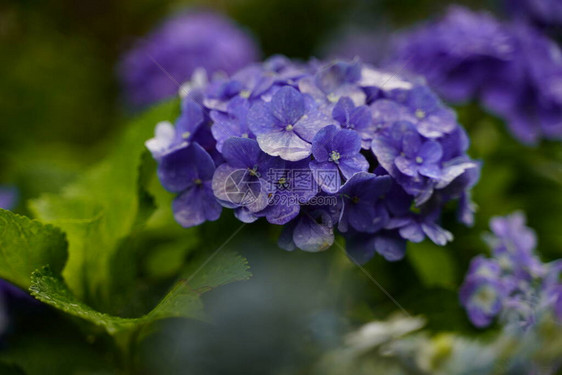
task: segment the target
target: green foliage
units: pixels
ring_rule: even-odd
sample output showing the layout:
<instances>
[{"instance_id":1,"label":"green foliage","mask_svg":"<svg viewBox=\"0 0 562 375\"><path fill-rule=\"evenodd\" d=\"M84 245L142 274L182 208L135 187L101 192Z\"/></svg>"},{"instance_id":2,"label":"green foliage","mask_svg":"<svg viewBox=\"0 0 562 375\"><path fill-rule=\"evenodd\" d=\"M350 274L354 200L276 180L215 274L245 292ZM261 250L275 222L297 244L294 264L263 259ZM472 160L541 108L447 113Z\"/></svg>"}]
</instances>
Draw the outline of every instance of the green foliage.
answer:
<instances>
[{"instance_id":1,"label":"green foliage","mask_svg":"<svg viewBox=\"0 0 562 375\"><path fill-rule=\"evenodd\" d=\"M0 209L0 255L2 259L0 263L0 277L26 289L30 286L30 275L37 268L49 264L55 272L60 272L63 268L67 258L66 241L64 234L59 230L49 225L44 225L34 220Z\"/></svg>"},{"instance_id":2,"label":"green foliage","mask_svg":"<svg viewBox=\"0 0 562 375\"><path fill-rule=\"evenodd\" d=\"M38 218L61 228L67 235L69 243L69 259L63 273L65 280L72 291L81 299L92 302L96 306L106 307L110 305L111 290L121 276L121 272L111 272L111 263L119 248L122 240L136 230L150 214L153 203L146 194L139 194L144 175L141 171L141 157L145 151L144 141L151 137L156 122L173 118L177 110L177 101L171 101L156 107L130 124L126 132L108 157L83 175L75 182L66 188L61 195L47 194L31 202L30 207Z\"/></svg>"},{"instance_id":3,"label":"green foliage","mask_svg":"<svg viewBox=\"0 0 562 375\"><path fill-rule=\"evenodd\" d=\"M86 305L74 296L65 284L63 280L52 272L48 267L34 272L31 277L31 282L30 291L37 299L71 315L76 316L89 321L106 329L108 333L113 334L121 330L129 329L135 325L137 319L126 319L117 317L113 317L99 312Z\"/></svg>"},{"instance_id":4,"label":"green foliage","mask_svg":"<svg viewBox=\"0 0 562 375\"><path fill-rule=\"evenodd\" d=\"M110 334L133 331L140 326L168 317L203 318L203 308L199 296L206 291L230 282L249 278L246 260L235 254L227 252L217 254L213 257L194 261L181 271L185 259L187 242L182 236L186 233L192 238L195 232L182 230L177 224L170 221L170 196L154 185L155 165L145 151L144 141L151 137L155 124L162 119L172 119L177 109L177 101L172 101L160 105L132 123L111 154L69 186L59 195L47 194L31 202L31 208L40 219L60 227L67 235L69 243L69 260L60 277L59 269L46 268L35 271L32 276L31 292L36 298L58 309L102 327ZM176 256L176 265L163 271L166 277L173 277L180 273L184 279L177 281L166 296L151 310L145 314L136 314L129 309L126 314L109 314L113 311L122 312L121 305L130 304L139 297L136 285L139 260L146 251L151 259L158 258L148 247L163 242ZM170 236L152 238L159 229L168 226L180 228ZM160 204L159 219L152 219L145 231L145 222L155 214L156 204ZM35 269L49 262L34 262Z\"/></svg>"},{"instance_id":5,"label":"green foliage","mask_svg":"<svg viewBox=\"0 0 562 375\"><path fill-rule=\"evenodd\" d=\"M436 287L455 288L458 274L451 250L450 248L437 246L429 241L424 241L423 243L417 244L411 244L408 249L407 255L408 259L418 274L419 277L426 287Z\"/></svg>"},{"instance_id":6,"label":"green foliage","mask_svg":"<svg viewBox=\"0 0 562 375\"><path fill-rule=\"evenodd\" d=\"M227 250L212 253L196 252L196 248L208 250L199 239L199 229L186 230L174 222L170 207L173 196L162 189L156 177L156 165L145 149L144 142L152 136L156 122L175 118L179 104L175 100L157 106L132 123L106 158L82 174L59 194L47 193L30 202L30 209L43 223L0 209L0 249L3 260L0 264L0 276L30 291L34 297L58 310L89 324L78 325L87 333L105 332L113 337L121 355L118 359L124 369L131 371L135 345L142 339L141 331L156 321L169 318L188 318L205 320L201 295L221 285L250 278L247 262L243 257ZM110 369L88 364L85 353L78 351L73 363L63 363L26 342L0 355L0 361L7 363L10 372L22 370L30 374L40 374L45 368L48 373L71 374L80 369ZM68 341L65 337L55 348L66 352ZM25 363L24 358L32 358L31 364Z\"/></svg>"},{"instance_id":7,"label":"green foliage","mask_svg":"<svg viewBox=\"0 0 562 375\"><path fill-rule=\"evenodd\" d=\"M180 279L170 291L154 309L144 316L137 318L123 318L109 315L95 310L81 301L73 295L62 279L47 268L35 271L32 275L30 290L37 299L71 315L78 317L104 328L109 334L115 335L122 332L127 332L160 319L175 317L203 319L203 308L200 295L217 287L231 282L245 280L250 277L246 260L240 256L231 252L219 253L207 263L195 262L183 273L188 279Z\"/></svg>"}]
</instances>

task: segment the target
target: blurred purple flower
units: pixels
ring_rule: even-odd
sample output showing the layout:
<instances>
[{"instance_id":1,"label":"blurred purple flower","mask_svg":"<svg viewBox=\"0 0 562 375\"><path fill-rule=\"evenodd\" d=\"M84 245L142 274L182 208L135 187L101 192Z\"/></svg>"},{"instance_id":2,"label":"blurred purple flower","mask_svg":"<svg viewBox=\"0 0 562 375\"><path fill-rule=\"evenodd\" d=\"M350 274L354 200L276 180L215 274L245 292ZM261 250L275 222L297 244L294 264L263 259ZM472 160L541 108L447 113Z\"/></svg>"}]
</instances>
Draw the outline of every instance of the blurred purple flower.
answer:
<instances>
[{"instance_id":1,"label":"blurred purple flower","mask_svg":"<svg viewBox=\"0 0 562 375\"><path fill-rule=\"evenodd\" d=\"M534 232L525 226L525 216L518 212L505 217L496 217L491 220L492 235L487 238L492 251L493 258L478 256L473 259L460 290L460 301L465 308L472 323L478 327L485 327L491 324L494 318L499 316L502 323L515 325L520 328L525 329L532 326L545 315L562 321L562 312L560 308L560 299L562 299L562 264L560 260L545 264L541 262L535 252L536 240Z\"/></svg>"},{"instance_id":2,"label":"blurred purple flower","mask_svg":"<svg viewBox=\"0 0 562 375\"><path fill-rule=\"evenodd\" d=\"M279 246L288 251L292 251L296 248L311 252L316 252L328 249L334 242L334 230L333 232L334 221L328 210L321 207L315 207L312 209L303 209L297 218L296 218L284 227L278 242Z\"/></svg>"},{"instance_id":3,"label":"blurred purple flower","mask_svg":"<svg viewBox=\"0 0 562 375\"><path fill-rule=\"evenodd\" d=\"M380 64L388 52L388 35L386 35L387 28L381 28L374 30L371 28L361 28L354 27L338 31L330 42L322 48L323 52L322 55L327 56L331 59L342 59L351 60L358 57L363 61L370 64Z\"/></svg>"},{"instance_id":4,"label":"blurred purple flower","mask_svg":"<svg viewBox=\"0 0 562 375\"><path fill-rule=\"evenodd\" d=\"M495 78L496 84L483 93L481 99L486 107L498 115L505 119L514 135L527 144L535 144L541 137L562 140L562 51L557 44L536 30L522 23L518 23L508 26L514 41L514 47L517 53L516 57L505 63L502 72L497 74Z\"/></svg>"},{"instance_id":5,"label":"blurred purple flower","mask_svg":"<svg viewBox=\"0 0 562 375\"><path fill-rule=\"evenodd\" d=\"M529 280L543 275L544 271L541 263L534 253L537 242L535 232L525 225L525 216L522 212L517 212L505 217L496 217L491 220L490 225L493 235L488 237L488 241L493 251L494 258L498 258L504 268L508 268L519 278L525 278Z\"/></svg>"},{"instance_id":6,"label":"blurred purple flower","mask_svg":"<svg viewBox=\"0 0 562 375\"><path fill-rule=\"evenodd\" d=\"M346 251L353 262L361 265L368 261L377 253L384 257L388 261L397 261L404 258L406 250L406 240L395 231L388 231L384 230L373 234L364 233L352 231L345 233L346 243Z\"/></svg>"},{"instance_id":7,"label":"blurred purple flower","mask_svg":"<svg viewBox=\"0 0 562 375\"><path fill-rule=\"evenodd\" d=\"M17 204L18 199L19 195L19 192L17 188L13 186L0 186L0 209L10 210L14 208Z\"/></svg>"},{"instance_id":8,"label":"blurred purple flower","mask_svg":"<svg viewBox=\"0 0 562 375\"><path fill-rule=\"evenodd\" d=\"M401 34L396 42L395 55L391 62L397 66L404 66L408 70L424 75L433 87L443 94L446 99L456 102L460 102L469 100L495 81L487 80L502 69L502 62L510 60L515 52L512 39L507 31L491 14L484 12L473 12L459 6L451 6L443 18L437 21L425 23Z\"/></svg>"},{"instance_id":9,"label":"blurred purple flower","mask_svg":"<svg viewBox=\"0 0 562 375\"><path fill-rule=\"evenodd\" d=\"M513 16L520 19L531 22L540 26L552 26L554 27L562 25L562 3L558 0L504 0L506 10Z\"/></svg>"},{"instance_id":10,"label":"blurred purple flower","mask_svg":"<svg viewBox=\"0 0 562 375\"><path fill-rule=\"evenodd\" d=\"M392 218L385 227L387 229L397 229L401 237L415 243L418 243L424 240L426 236L432 240L436 244L442 246L453 240L452 234L438 225L435 221L437 216L437 212L421 215L416 215L410 214L404 217Z\"/></svg>"},{"instance_id":11,"label":"blurred purple flower","mask_svg":"<svg viewBox=\"0 0 562 375\"><path fill-rule=\"evenodd\" d=\"M540 138L562 139L562 52L560 48L539 31L521 22L502 23L486 12L475 12L453 5L442 19L424 24L403 33L398 38L393 56L388 63L425 76L431 85L449 101L454 102L481 101L484 107L504 119L515 136L524 143L535 144Z\"/></svg>"},{"instance_id":12,"label":"blurred purple flower","mask_svg":"<svg viewBox=\"0 0 562 375\"><path fill-rule=\"evenodd\" d=\"M466 309L471 322L477 327L481 328L490 325L493 320L500 312L502 308L502 300L504 296L503 288L501 284L495 280L491 280L475 277L466 280L459 292L461 302Z\"/></svg>"},{"instance_id":13,"label":"blurred purple flower","mask_svg":"<svg viewBox=\"0 0 562 375\"><path fill-rule=\"evenodd\" d=\"M257 59L259 51L251 37L223 15L206 11L181 14L170 18L145 38L137 42L133 49L124 55L118 69L119 75L127 102L135 108L147 106L177 93L180 84L189 79L197 68L204 68L209 75L218 72L233 73Z\"/></svg>"}]
</instances>

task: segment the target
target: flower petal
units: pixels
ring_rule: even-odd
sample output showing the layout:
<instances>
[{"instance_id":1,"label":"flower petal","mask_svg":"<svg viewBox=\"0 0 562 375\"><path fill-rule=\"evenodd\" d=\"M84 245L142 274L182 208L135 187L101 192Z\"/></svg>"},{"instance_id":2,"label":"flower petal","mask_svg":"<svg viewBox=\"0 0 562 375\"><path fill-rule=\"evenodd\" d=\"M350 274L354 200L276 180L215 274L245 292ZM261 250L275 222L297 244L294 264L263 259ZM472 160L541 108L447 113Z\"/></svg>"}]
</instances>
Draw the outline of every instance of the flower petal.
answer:
<instances>
[{"instance_id":1,"label":"flower petal","mask_svg":"<svg viewBox=\"0 0 562 375\"><path fill-rule=\"evenodd\" d=\"M418 172L419 165L413 160L405 157L403 156L398 156L395 160L395 164L399 171L408 176L413 177L417 176Z\"/></svg>"},{"instance_id":2,"label":"flower petal","mask_svg":"<svg viewBox=\"0 0 562 375\"><path fill-rule=\"evenodd\" d=\"M325 127L319 131L314 138L312 144L312 152L314 159L318 162L323 162L328 161L332 147L335 135L339 132L335 125L331 125Z\"/></svg>"},{"instance_id":3,"label":"flower petal","mask_svg":"<svg viewBox=\"0 0 562 375\"><path fill-rule=\"evenodd\" d=\"M298 161L310 156L312 147L311 144L303 140L293 131L279 130L281 131L273 132L266 134L257 134L256 138L261 149L266 153L272 156L280 156L282 159L290 161Z\"/></svg>"},{"instance_id":4,"label":"flower petal","mask_svg":"<svg viewBox=\"0 0 562 375\"><path fill-rule=\"evenodd\" d=\"M206 221L216 221L220 216L222 208L215 197L209 183L192 186L176 197L172 204L174 213L174 217L179 224L186 228L196 226Z\"/></svg>"},{"instance_id":5,"label":"flower petal","mask_svg":"<svg viewBox=\"0 0 562 375\"><path fill-rule=\"evenodd\" d=\"M350 179L354 174L361 172L367 172L368 168L369 168L369 164L365 157L362 154L358 154L350 158L346 158L342 159L341 158L338 166L343 175L346 179Z\"/></svg>"},{"instance_id":6,"label":"flower petal","mask_svg":"<svg viewBox=\"0 0 562 375\"><path fill-rule=\"evenodd\" d=\"M270 104L271 114L283 125L295 125L300 118L305 114L305 103L303 95L293 87L289 86L284 86L274 94Z\"/></svg>"},{"instance_id":7,"label":"flower petal","mask_svg":"<svg viewBox=\"0 0 562 375\"><path fill-rule=\"evenodd\" d=\"M440 161L443 155L443 150L441 146L438 142L430 140L424 143L419 150L418 155L423 159L424 163L435 163Z\"/></svg>"},{"instance_id":8,"label":"flower petal","mask_svg":"<svg viewBox=\"0 0 562 375\"><path fill-rule=\"evenodd\" d=\"M403 259L405 255L406 251L406 241L402 238L396 234L390 233L384 233L376 236L374 240L374 247L377 253L381 255L388 261L397 261Z\"/></svg>"},{"instance_id":9,"label":"flower petal","mask_svg":"<svg viewBox=\"0 0 562 375\"><path fill-rule=\"evenodd\" d=\"M196 143L189 146L185 146L165 155L162 159L158 167L158 176L163 186L168 190L172 192L180 192L192 185L198 180L206 181L211 180L215 169L214 162L207 152L200 146Z\"/></svg>"},{"instance_id":10,"label":"flower petal","mask_svg":"<svg viewBox=\"0 0 562 375\"><path fill-rule=\"evenodd\" d=\"M313 173L313 177L318 184L322 190L328 193L334 193L338 192L342 184L341 177L337 167L334 163L330 162L324 162L320 163L316 161L311 161L309 165Z\"/></svg>"},{"instance_id":11,"label":"flower petal","mask_svg":"<svg viewBox=\"0 0 562 375\"><path fill-rule=\"evenodd\" d=\"M325 250L332 246L334 242L334 234L331 220L326 212L320 214L325 217L318 217L321 219L320 223L316 221L314 216L309 216L308 213L301 216L294 230L293 239L296 246L303 251L313 252L317 252Z\"/></svg>"},{"instance_id":12,"label":"flower petal","mask_svg":"<svg viewBox=\"0 0 562 375\"><path fill-rule=\"evenodd\" d=\"M248 168L253 169L257 166L260 155L262 152L256 141L251 139L245 138L233 137L226 140L223 146L222 155L230 166L244 169Z\"/></svg>"}]
</instances>

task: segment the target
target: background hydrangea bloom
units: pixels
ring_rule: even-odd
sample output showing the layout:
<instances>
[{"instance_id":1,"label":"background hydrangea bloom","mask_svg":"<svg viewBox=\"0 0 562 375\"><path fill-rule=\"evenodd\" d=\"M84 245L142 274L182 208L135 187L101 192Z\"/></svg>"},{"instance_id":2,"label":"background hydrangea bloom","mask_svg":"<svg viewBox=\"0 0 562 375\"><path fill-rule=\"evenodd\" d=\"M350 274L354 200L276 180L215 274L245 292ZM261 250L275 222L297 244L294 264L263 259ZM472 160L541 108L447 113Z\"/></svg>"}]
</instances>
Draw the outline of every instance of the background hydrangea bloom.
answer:
<instances>
[{"instance_id":1,"label":"background hydrangea bloom","mask_svg":"<svg viewBox=\"0 0 562 375\"><path fill-rule=\"evenodd\" d=\"M401 34L398 38L394 54L388 63L424 75L432 86L449 101L458 103L479 99L485 107L505 120L513 134L524 143L533 144L541 138L562 139L562 133L562 102L560 92L562 77L562 52L556 44L538 31L521 22L502 23L486 12L475 12L454 5L442 19L421 25Z\"/></svg>"},{"instance_id":2,"label":"background hydrangea bloom","mask_svg":"<svg viewBox=\"0 0 562 375\"><path fill-rule=\"evenodd\" d=\"M463 222L471 223L472 214L469 191L479 177L479 165L467 156L468 141L454 114L420 80L409 80L376 69L357 60L322 63L315 61L305 64L295 63L278 55L261 64L250 65L229 77L214 77L211 81L191 92L183 99L182 112L173 129L170 125L158 125L155 138L146 142L159 164L161 182L167 189L181 194L174 203L173 209L181 225L195 226L211 213L207 220L214 220L220 212L212 202L210 193L214 194L215 203L234 210L237 218L244 222L252 222L262 217L270 223L284 226L278 245L289 250L321 251L333 244L336 228L347 238L347 250L355 261L363 263L377 253L391 261L403 258L407 240L418 242L427 238L442 246L452 239L452 234L439 226L441 209L446 202L460 197ZM202 157L172 157L177 154L187 155L189 149L205 153L207 162L210 154L216 166L193 165ZM200 188L197 204L192 201L195 187ZM198 219L189 222L189 211Z\"/></svg>"},{"instance_id":3,"label":"background hydrangea bloom","mask_svg":"<svg viewBox=\"0 0 562 375\"><path fill-rule=\"evenodd\" d=\"M375 29L372 28L372 23L368 27L352 25L351 27L345 27L331 35L330 40L321 47L320 54L329 58L348 59L359 57L365 62L372 64L380 64L387 54L389 49L388 40L388 25L380 25Z\"/></svg>"},{"instance_id":4,"label":"background hydrangea bloom","mask_svg":"<svg viewBox=\"0 0 562 375\"><path fill-rule=\"evenodd\" d=\"M119 74L127 101L133 106L142 107L176 94L179 89L178 85L189 79L197 68L203 68L210 74L217 72L233 73L257 59L258 50L252 38L228 19L221 15L206 11L182 14L168 20L144 39L137 42L136 46L123 57L119 69Z\"/></svg>"},{"instance_id":5,"label":"background hydrangea bloom","mask_svg":"<svg viewBox=\"0 0 562 375\"><path fill-rule=\"evenodd\" d=\"M3 209L9 210L15 207L17 203L18 197L18 191L16 187L10 186L0 186L0 208Z\"/></svg>"},{"instance_id":6,"label":"background hydrangea bloom","mask_svg":"<svg viewBox=\"0 0 562 375\"><path fill-rule=\"evenodd\" d=\"M504 0L506 10L514 16L527 21L530 21L540 26L562 26L562 2L555 0Z\"/></svg>"},{"instance_id":7,"label":"background hydrangea bloom","mask_svg":"<svg viewBox=\"0 0 562 375\"><path fill-rule=\"evenodd\" d=\"M481 90L485 90L487 85L495 83L487 81L502 69L502 62L510 60L515 52L512 39L507 30L490 14L486 12L474 12L458 6L452 6L447 12L443 18L433 22L427 22L399 35L395 48L397 53L393 60L398 64L405 64L407 70L422 74L427 78L431 85L448 99L454 101L466 101L473 97Z\"/></svg>"},{"instance_id":8,"label":"background hydrangea bloom","mask_svg":"<svg viewBox=\"0 0 562 375\"><path fill-rule=\"evenodd\" d=\"M562 320L559 302L562 297L562 284L560 280L562 273L562 264L558 261L542 263L535 252L536 240L534 232L525 225L525 216L520 212L504 217L497 217L492 219L490 224L493 234L487 238L492 250L492 259L479 256L473 259L460 291L460 301L466 309L471 322L478 327L487 327L499 315L503 323L526 327L533 325L541 316L551 314L558 320Z\"/></svg>"}]
</instances>

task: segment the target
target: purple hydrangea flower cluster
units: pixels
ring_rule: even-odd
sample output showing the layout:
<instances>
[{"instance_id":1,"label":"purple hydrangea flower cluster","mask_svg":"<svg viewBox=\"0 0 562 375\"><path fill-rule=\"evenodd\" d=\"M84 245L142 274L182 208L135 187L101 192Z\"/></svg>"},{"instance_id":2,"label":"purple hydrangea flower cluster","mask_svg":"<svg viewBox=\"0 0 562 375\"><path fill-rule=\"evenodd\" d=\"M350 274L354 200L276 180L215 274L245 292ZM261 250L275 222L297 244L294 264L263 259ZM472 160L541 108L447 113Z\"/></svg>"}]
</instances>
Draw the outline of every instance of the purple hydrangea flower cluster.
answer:
<instances>
[{"instance_id":1,"label":"purple hydrangea flower cluster","mask_svg":"<svg viewBox=\"0 0 562 375\"><path fill-rule=\"evenodd\" d=\"M562 3L558 0L504 0L505 7L513 16L540 26L550 27L551 26L562 26Z\"/></svg>"},{"instance_id":2,"label":"purple hydrangea flower cluster","mask_svg":"<svg viewBox=\"0 0 562 375\"><path fill-rule=\"evenodd\" d=\"M119 76L127 102L135 108L146 106L178 93L178 85L188 80L199 68L203 68L210 74L220 72L231 74L257 59L259 54L255 43L250 36L231 21L220 14L205 11L203 12L193 12L177 15L164 22L161 26L135 45L132 50L125 54L118 69Z\"/></svg>"},{"instance_id":3,"label":"purple hydrangea flower cluster","mask_svg":"<svg viewBox=\"0 0 562 375\"><path fill-rule=\"evenodd\" d=\"M469 319L476 327L487 327L497 317L506 324L517 324L524 328L531 326L546 313L553 314L556 319L562 320L562 262L559 260L543 264L535 252L536 240L535 232L525 226L525 216L520 212L504 217L496 217L491 220L492 234L487 239L492 251L492 259L481 256L474 258L460 290L460 299L468 314Z\"/></svg>"},{"instance_id":4,"label":"purple hydrangea flower cluster","mask_svg":"<svg viewBox=\"0 0 562 375\"><path fill-rule=\"evenodd\" d=\"M562 52L556 44L538 31L522 22L502 23L486 12L474 12L454 5L441 20L420 26L399 36L393 58L390 63L425 76L430 84L446 99L452 102L465 102L471 100L479 100L483 106L506 121L514 135L524 143L534 144L541 138L562 139Z\"/></svg>"},{"instance_id":5,"label":"purple hydrangea flower cluster","mask_svg":"<svg viewBox=\"0 0 562 375\"><path fill-rule=\"evenodd\" d=\"M164 188L178 194L173 204L175 218L181 225L188 227L219 218L223 206L232 209L239 220L249 223L264 217L269 223L283 226L279 245L289 250L321 251L333 245L335 228L347 238L347 250L356 262L365 262L377 253L392 261L404 257L406 241L420 242L426 237L443 246L453 236L439 225L441 209L446 202L459 198L459 219L468 225L473 221L470 188L478 181L480 165L467 157L468 139L453 113L421 82L406 80L357 61L295 63L278 55L260 64L253 64L228 77L216 77L206 85L193 88L182 101L182 111L174 126L167 122L157 125L155 137L146 143L158 163L158 174Z\"/></svg>"}]
</instances>

